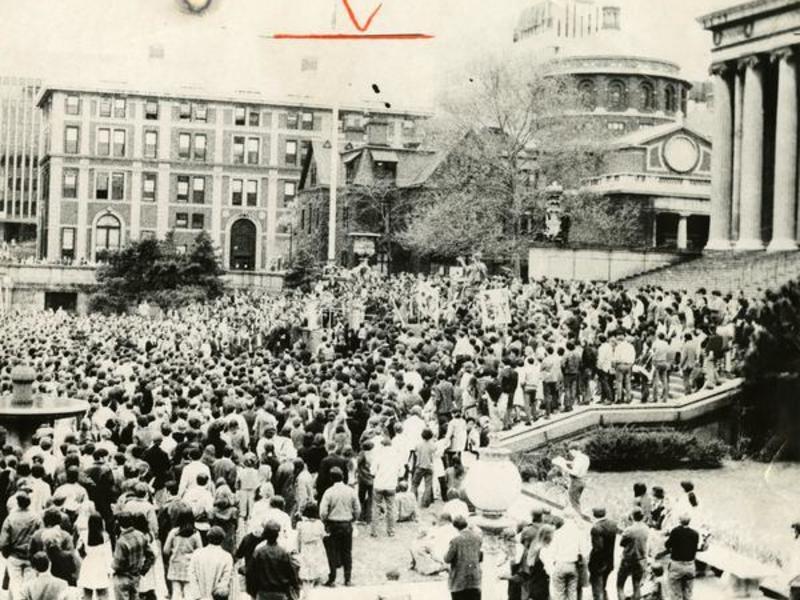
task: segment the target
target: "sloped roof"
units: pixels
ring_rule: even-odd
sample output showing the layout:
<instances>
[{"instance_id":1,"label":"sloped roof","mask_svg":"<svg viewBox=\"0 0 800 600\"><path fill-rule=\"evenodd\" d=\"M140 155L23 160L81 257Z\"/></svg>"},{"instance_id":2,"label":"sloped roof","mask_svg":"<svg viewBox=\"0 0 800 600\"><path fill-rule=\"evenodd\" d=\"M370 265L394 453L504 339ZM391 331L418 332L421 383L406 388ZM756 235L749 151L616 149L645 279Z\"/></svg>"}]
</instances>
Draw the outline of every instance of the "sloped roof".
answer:
<instances>
[{"instance_id":1,"label":"sloped roof","mask_svg":"<svg viewBox=\"0 0 800 600\"><path fill-rule=\"evenodd\" d=\"M711 144L710 138L703 133L687 126L686 124L680 123L668 123L661 125L642 128L624 136L615 141L611 146L612 149L620 149L641 146L653 141L680 131L685 131Z\"/></svg>"}]
</instances>

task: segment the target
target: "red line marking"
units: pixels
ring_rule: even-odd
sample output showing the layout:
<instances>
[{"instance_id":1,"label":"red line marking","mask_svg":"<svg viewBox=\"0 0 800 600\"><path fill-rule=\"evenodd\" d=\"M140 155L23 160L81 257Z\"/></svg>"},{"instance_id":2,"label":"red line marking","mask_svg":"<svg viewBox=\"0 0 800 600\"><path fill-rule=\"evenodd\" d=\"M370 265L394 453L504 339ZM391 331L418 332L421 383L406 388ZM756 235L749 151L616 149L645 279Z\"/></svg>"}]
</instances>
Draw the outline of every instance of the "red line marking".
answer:
<instances>
[{"instance_id":1,"label":"red line marking","mask_svg":"<svg viewBox=\"0 0 800 600\"><path fill-rule=\"evenodd\" d=\"M414 40L431 39L435 37L429 34L415 33L360 34L321 33L317 34L303 34L280 33L272 35L273 39L292 40Z\"/></svg>"},{"instance_id":2,"label":"red line marking","mask_svg":"<svg viewBox=\"0 0 800 600\"><path fill-rule=\"evenodd\" d=\"M350 5L349 0L341 0L345 8L351 21L357 30L364 33L370 26L374 18L382 7L382 3L378 5L376 9L370 14L363 27L358 21L354 11L353 10Z\"/></svg>"}]
</instances>

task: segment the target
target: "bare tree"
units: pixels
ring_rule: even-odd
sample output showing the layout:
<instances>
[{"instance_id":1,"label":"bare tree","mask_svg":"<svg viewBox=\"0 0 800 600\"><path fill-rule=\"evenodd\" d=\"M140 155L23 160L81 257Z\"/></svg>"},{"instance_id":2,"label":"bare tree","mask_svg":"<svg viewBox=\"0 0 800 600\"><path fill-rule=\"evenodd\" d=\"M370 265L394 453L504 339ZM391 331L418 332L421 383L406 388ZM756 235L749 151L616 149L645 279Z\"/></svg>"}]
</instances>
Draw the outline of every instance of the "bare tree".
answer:
<instances>
[{"instance_id":1,"label":"bare tree","mask_svg":"<svg viewBox=\"0 0 800 600\"><path fill-rule=\"evenodd\" d=\"M452 248L472 245L486 250L497 259L511 262L515 274L519 275L521 256L525 249L531 214L542 208L538 192L543 181L564 178L561 183L569 186L596 169L600 147L596 125L571 115L579 100L573 80L553 76L541 65L496 58L485 59L445 93L442 99L443 116L436 122L436 139L449 145L448 158L431 185L425 200L417 209L403 238L405 244L416 251L433 254L442 249L442 241L453 236L431 229L429 222L461 223L458 235L466 237L463 244L448 244ZM485 229L468 227L478 215ZM459 217L448 221L446 214Z\"/></svg>"}]
</instances>

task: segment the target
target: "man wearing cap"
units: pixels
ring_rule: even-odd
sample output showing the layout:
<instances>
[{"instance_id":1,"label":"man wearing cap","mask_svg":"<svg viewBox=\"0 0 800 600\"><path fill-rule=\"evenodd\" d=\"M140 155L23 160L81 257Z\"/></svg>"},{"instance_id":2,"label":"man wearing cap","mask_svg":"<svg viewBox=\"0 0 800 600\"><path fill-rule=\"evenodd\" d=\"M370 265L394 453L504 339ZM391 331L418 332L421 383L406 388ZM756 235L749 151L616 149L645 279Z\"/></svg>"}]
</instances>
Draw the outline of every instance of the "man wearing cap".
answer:
<instances>
[{"instance_id":1,"label":"man wearing cap","mask_svg":"<svg viewBox=\"0 0 800 600\"><path fill-rule=\"evenodd\" d=\"M668 574L668 583L670 590L670 599L675 600L691 600L695 575L695 559L700 543L700 536L698 532L689 526L691 519L689 515L684 514L679 517L681 523L671 531L666 541L665 546L670 553L670 558Z\"/></svg>"},{"instance_id":2,"label":"man wearing cap","mask_svg":"<svg viewBox=\"0 0 800 600\"><path fill-rule=\"evenodd\" d=\"M594 524L591 529L591 550L588 563L593 600L608 600L607 585L607 580L614 567L614 557L615 543L618 529L617 524L606 516L606 509L602 507L593 509Z\"/></svg>"},{"instance_id":3,"label":"man wearing cap","mask_svg":"<svg viewBox=\"0 0 800 600\"><path fill-rule=\"evenodd\" d=\"M247 563L245 576L247 593L256 600L295 600L299 598L302 585L299 575L299 563L295 557L278 544L278 539L281 529L281 525L269 520L264 527L263 536L265 543L259 544L256 549L251 560Z\"/></svg>"}]
</instances>

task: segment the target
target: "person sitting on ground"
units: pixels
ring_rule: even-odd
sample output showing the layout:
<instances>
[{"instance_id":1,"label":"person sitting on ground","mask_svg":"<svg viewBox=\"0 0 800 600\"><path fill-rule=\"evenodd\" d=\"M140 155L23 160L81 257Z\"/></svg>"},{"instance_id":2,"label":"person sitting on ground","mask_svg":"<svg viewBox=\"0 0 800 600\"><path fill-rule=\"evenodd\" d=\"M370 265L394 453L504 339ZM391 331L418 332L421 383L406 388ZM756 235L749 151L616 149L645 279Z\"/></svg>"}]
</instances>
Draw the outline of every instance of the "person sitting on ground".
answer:
<instances>
[{"instance_id":1,"label":"person sitting on ground","mask_svg":"<svg viewBox=\"0 0 800 600\"><path fill-rule=\"evenodd\" d=\"M415 496L408 490L408 484L404 481L398 482L398 491L396 495L397 513L397 522L409 522L417 520L417 502Z\"/></svg>"}]
</instances>

